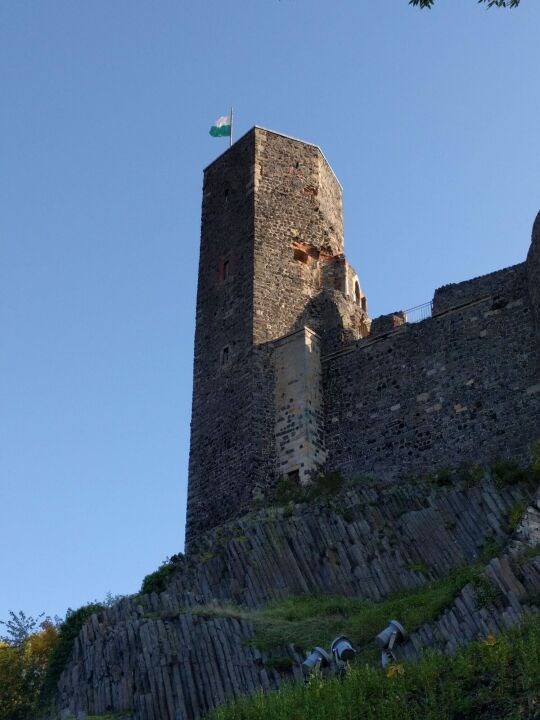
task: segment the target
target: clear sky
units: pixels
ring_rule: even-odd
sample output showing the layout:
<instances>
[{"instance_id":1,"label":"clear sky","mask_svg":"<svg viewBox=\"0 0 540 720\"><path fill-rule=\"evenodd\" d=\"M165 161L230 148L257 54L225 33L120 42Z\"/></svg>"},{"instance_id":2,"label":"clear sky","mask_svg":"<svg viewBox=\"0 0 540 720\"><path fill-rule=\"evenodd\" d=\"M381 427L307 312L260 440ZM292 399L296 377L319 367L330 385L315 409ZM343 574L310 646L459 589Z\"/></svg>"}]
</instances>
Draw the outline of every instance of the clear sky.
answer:
<instances>
[{"instance_id":1,"label":"clear sky","mask_svg":"<svg viewBox=\"0 0 540 720\"><path fill-rule=\"evenodd\" d=\"M256 124L319 144L343 185L347 255L359 274L373 316L429 301L436 287L523 261L527 251L532 223L540 204L540 2L523 0L519 10L487 10L473 0L438 0L433 11L419 11L397 0L0 0L0 620L11 609L58 614L111 592L124 594L138 591L142 577L183 547L202 169L227 147L227 140L209 137L209 126L234 103L239 135Z\"/></svg>"}]
</instances>

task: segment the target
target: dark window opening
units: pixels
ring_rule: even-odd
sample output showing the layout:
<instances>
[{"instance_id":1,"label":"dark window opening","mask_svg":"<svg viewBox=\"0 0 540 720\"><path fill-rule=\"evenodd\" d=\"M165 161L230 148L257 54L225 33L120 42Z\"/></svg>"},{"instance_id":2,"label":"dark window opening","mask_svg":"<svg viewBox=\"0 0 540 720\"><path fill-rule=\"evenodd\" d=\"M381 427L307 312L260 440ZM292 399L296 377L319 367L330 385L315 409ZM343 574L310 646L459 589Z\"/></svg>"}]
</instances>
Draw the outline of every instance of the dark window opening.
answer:
<instances>
[{"instance_id":1,"label":"dark window opening","mask_svg":"<svg viewBox=\"0 0 540 720\"><path fill-rule=\"evenodd\" d=\"M220 279L222 282L226 280L229 276L230 270L230 264L229 260L225 260L221 262L219 272Z\"/></svg>"},{"instance_id":2,"label":"dark window opening","mask_svg":"<svg viewBox=\"0 0 540 720\"><path fill-rule=\"evenodd\" d=\"M367 312L367 300L365 296L363 298L362 296L361 302L362 310L365 312Z\"/></svg>"},{"instance_id":3,"label":"dark window opening","mask_svg":"<svg viewBox=\"0 0 540 720\"><path fill-rule=\"evenodd\" d=\"M299 469L296 469L291 471L287 473L288 480L292 483L296 485L300 485L300 474Z\"/></svg>"},{"instance_id":4,"label":"dark window opening","mask_svg":"<svg viewBox=\"0 0 540 720\"><path fill-rule=\"evenodd\" d=\"M360 303L360 289L358 281L355 281L355 295L356 303Z\"/></svg>"},{"instance_id":5,"label":"dark window opening","mask_svg":"<svg viewBox=\"0 0 540 720\"><path fill-rule=\"evenodd\" d=\"M225 346L221 351L221 366L228 364L229 360L230 351L229 350L229 346Z\"/></svg>"}]
</instances>

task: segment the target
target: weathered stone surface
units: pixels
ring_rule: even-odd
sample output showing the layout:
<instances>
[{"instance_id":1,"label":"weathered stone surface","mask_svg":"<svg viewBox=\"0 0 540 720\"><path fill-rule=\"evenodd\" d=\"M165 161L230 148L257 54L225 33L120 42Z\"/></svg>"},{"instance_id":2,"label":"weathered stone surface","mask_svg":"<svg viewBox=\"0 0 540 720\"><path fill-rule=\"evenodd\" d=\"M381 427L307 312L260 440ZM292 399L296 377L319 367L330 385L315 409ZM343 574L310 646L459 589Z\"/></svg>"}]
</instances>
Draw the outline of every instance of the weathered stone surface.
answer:
<instances>
[{"instance_id":1,"label":"weathered stone surface","mask_svg":"<svg viewBox=\"0 0 540 720\"><path fill-rule=\"evenodd\" d=\"M328 467L341 469L346 475L365 474L383 478L402 479L408 475L466 463L488 462L500 458L526 459L529 445L540 435L540 393L534 392L539 351L529 293L529 266L525 263L478 279L439 289L435 295L434 317L376 338L367 337L324 359L323 390L326 409L325 441ZM540 274L535 281L540 286Z\"/></svg>"},{"instance_id":2,"label":"weathered stone surface","mask_svg":"<svg viewBox=\"0 0 540 720\"><path fill-rule=\"evenodd\" d=\"M378 600L397 590L418 587L430 580L443 577L453 568L478 559L485 542L505 542L509 511L529 498L531 491L524 486L499 488L487 479L474 488L456 480L455 486L430 490L426 485L384 483L354 487L343 493L335 507L297 505L292 512L271 508L240 519L206 534L193 555L179 559L166 592L122 600L118 605L96 615L82 628L68 666L60 679L57 709L93 714L130 709L133 720L192 720L228 698L260 688L275 688L291 675L281 676L264 665L270 657L249 644L255 633L251 622L242 616L242 609L258 608L271 600L299 594L325 592ZM402 649L404 658L412 656L427 644L453 651L467 640L511 625L530 609L525 600L540 589L540 559L525 564L518 578L510 555L490 562L485 575L500 588L501 598L495 609L477 608L473 588L466 586L454 606L435 623L419 629ZM292 647L284 647L279 654L291 657L295 678L300 679L300 658ZM237 617L219 617L220 608L235 603ZM214 607L215 615L199 616L195 606Z\"/></svg>"}]
</instances>

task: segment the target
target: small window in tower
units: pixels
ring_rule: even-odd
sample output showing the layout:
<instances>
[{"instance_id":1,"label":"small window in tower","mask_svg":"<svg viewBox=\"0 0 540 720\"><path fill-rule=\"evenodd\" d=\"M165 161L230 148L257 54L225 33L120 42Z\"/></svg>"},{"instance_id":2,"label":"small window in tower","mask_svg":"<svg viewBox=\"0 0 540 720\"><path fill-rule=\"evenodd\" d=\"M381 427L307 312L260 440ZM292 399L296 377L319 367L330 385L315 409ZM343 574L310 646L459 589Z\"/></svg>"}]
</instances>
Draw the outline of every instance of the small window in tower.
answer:
<instances>
[{"instance_id":1,"label":"small window in tower","mask_svg":"<svg viewBox=\"0 0 540 720\"><path fill-rule=\"evenodd\" d=\"M230 271L230 264L229 260L225 260L221 262L219 270L220 281L224 282L224 281L228 279Z\"/></svg>"},{"instance_id":2,"label":"small window in tower","mask_svg":"<svg viewBox=\"0 0 540 720\"><path fill-rule=\"evenodd\" d=\"M362 310L365 312L367 312L367 300L365 296L363 298L362 296L361 302Z\"/></svg>"},{"instance_id":3,"label":"small window in tower","mask_svg":"<svg viewBox=\"0 0 540 720\"><path fill-rule=\"evenodd\" d=\"M287 477L290 482L295 485L300 485L300 476L299 469L295 469L287 473Z\"/></svg>"},{"instance_id":4,"label":"small window in tower","mask_svg":"<svg viewBox=\"0 0 540 720\"><path fill-rule=\"evenodd\" d=\"M225 346L221 351L221 366L224 366L228 364L229 360L230 353L229 346Z\"/></svg>"},{"instance_id":5,"label":"small window in tower","mask_svg":"<svg viewBox=\"0 0 540 720\"><path fill-rule=\"evenodd\" d=\"M356 303L360 304L360 297L361 297L359 284L358 281L355 281L355 297Z\"/></svg>"}]
</instances>

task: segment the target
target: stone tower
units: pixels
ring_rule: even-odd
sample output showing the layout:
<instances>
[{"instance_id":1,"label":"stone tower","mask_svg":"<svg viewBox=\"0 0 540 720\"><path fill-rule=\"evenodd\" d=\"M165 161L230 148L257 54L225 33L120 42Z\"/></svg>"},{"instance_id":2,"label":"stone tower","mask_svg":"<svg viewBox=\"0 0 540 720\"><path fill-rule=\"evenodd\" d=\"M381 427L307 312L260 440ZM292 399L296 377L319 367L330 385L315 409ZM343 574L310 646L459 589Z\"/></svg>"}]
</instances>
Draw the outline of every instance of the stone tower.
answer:
<instances>
[{"instance_id":1,"label":"stone tower","mask_svg":"<svg viewBox=\"0 0 540 720\"><path fill-rule=\"evenodd\" d=\"M368 333L367 303L357 277L344 256L341 186L318 147L257 127L250 131L205 169L196 322L193 395L186 540L189 545L201 533L243 512L256 494L284 474L300 482L308 480L310 471L325 462L320 363L320 356Z\"/></svg>"}]
</instances>

